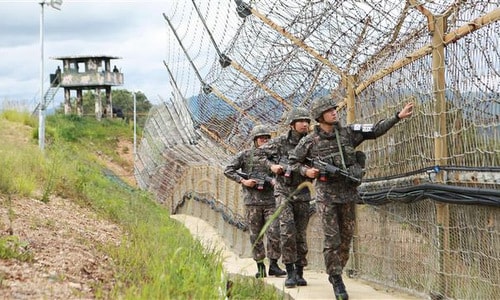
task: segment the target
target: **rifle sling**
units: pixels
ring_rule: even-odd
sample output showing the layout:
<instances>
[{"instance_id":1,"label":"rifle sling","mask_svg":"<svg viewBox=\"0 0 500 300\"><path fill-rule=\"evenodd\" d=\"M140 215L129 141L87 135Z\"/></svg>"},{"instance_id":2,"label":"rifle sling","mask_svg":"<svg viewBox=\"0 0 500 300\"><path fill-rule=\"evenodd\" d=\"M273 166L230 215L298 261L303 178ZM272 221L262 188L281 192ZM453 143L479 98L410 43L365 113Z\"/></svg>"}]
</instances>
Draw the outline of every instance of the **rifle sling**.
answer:
<instances>
[{"instance_id":1,"label":"rifle sling","mask_svg":"<svg viewBox=\"0 0 500 300\"><path fill-rule=\"evenodd\" d=\"M342 166L344 170L347 170L347 166L346 168L343 152L342 147L340 141L340 136L337 128L335 126L335 131L337 143L339 148L340 156L341 156Z\"/></svg>"}]
</instances>

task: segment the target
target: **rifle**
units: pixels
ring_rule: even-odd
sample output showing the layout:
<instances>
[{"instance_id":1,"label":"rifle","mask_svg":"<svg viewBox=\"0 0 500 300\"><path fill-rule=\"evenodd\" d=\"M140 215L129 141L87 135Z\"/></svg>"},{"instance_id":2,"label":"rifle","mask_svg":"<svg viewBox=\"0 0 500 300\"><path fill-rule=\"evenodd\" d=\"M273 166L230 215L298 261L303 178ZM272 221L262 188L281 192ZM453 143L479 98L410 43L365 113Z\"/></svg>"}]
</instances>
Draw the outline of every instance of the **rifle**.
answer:
<instances>
[{"instance_id":1,"label":"rifle","mask_svg":"<svg viewBox=\"0 0 500 300\"><path fill-rule=\"evenodd\" d=\"M320 170L320 177L317 179L320 181L327 181L327 174L333 175L337 174L344 177L349 179L355 183L357 184L361 183L361 179L355 177L351 175L345 170L339 168L335 166L323 161L320 159L316 159L306 158L306 159L311 165L311 166Z\"/></svg>"},{"instance_id":2,"label":"rifle","mask_svg":"<svg viewBox=\"0 0 500 300\"><path fill-rule=\"evenodd\" d=\"M244 179L247 180L252 179L256 181L257 183L255 187L258 190L263 190L266 183L270 184L272 187L273 178L267 175L260 173L250 173L250 174L239 171L235 172Z\"/></svg>"},{"instance_id":3,"label":"rifle","mask_svg":"<svg viewBox=\"0 0 500 300\"><path fill-rule=\"evenodd\" d=\"M292 175L292 168L287 159L283 158L281 158L278 162L277 164L281 166L284 171L284 173L280 174L286 178L290 178Z\"/></svg>"}]
</instances>

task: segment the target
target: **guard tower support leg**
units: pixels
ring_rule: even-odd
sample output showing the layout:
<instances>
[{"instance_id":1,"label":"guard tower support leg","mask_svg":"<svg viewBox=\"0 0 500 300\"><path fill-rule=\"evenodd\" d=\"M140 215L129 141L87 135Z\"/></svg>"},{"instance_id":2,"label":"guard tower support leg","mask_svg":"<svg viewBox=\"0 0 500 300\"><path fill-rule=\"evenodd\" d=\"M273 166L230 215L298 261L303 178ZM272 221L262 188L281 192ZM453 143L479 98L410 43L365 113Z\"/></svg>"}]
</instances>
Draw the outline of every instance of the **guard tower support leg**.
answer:
<instances>
[{"instance_id":1,"label":"guard tower support leg","mask_svg":"<svg viewBox=\"0 0 500 300\"><path fill-rule=\"evenodd\" d=\"M71 106L70 97L71 96L70 89L68 88L64 88L64 111L65 115L71 114L72 110Z\"/></svg>"},{"instance_id":2,"label":"guard tower support leg","mask_svg":"<svg viewBox=\"0 0 500 300\"><path fill-rule=\"evenodd\" d=\"M102 102L102 101L99 88L96 88L95 91L96 96L95 105L95 111L96 119L99 121L101 121L103 113Z\"/></svg>"},{"instance_id":3,"label":"guard tower support leg","mask_svg":"<svg viewBox=\"0 0 500 300\"><path fill-rule=\"evenodd\" d=\"M112 98L111 87L107 87L105 88L106 94L106 117L113 118L113 111Z\"/></svg>"},{"instance_id":4,"label":"guard tower support leg","mask_svg":"<svg viewBox=\"0 0 500 300\"><path fill-rule=\"evenodd\" d=\"M82 89L77 89L76 92L77 94L76 103L77 101L76 105L77 107L76 106L77 115L81 117L84 115L83 104L83 93Z\"/></svg>"}]
</instances>

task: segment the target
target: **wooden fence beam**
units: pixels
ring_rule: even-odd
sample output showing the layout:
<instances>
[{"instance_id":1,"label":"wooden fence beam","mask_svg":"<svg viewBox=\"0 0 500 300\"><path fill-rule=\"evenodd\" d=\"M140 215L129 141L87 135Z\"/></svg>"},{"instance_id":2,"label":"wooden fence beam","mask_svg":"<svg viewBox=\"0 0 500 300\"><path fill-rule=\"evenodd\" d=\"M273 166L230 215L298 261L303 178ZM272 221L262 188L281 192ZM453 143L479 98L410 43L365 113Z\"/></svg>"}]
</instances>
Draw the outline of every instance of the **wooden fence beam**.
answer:
<instances>
[{"instance_id":1,"label":"wooden fence beam","mask_svg":"<svg viewBox=\"0 0 500 300\"><path fill-rule=\"evenodd\" d=\"M358 95L368 87L375 82L397 70L415 61L424 56L429 55L432 51L432 45L427 45L407 55L403 58L394 62L391 66L385 68L376 73L356 87L356 95ZM455 42L461 38L489 24L500 20L500 8L498 8L487 14L475 19L472 21L445 35L443 41L445 45Z\"/></svg>"}]
</instances>

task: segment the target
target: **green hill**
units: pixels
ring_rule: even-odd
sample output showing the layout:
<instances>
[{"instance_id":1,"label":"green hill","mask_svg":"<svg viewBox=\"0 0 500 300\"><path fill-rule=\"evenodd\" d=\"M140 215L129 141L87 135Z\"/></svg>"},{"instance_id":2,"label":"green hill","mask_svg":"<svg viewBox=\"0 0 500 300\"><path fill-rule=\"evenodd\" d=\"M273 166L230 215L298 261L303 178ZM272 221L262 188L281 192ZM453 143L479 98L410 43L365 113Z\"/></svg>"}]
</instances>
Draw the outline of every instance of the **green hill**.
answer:
<instances>
[{"instance_id":1,"label":"green hill","mask_svg":"<svg viewBox=\"0 0 500 300\"><path fill-rule=\"evenodd\" d=\"M104 119L100 123L92 118L56 115L46 118L46 149L42 154L37 145L37 121L28 115L10 111L0 113L0 212L0 298L65 299L87 298L110 299L225 299L227 280L233 281L232 299L283 299L282 295L254 278L230 277L223 272L220 253L205 248L179 223L170 219L168 210L155 202L151 195L135 188L133 184L131 153L132 127L121 120Z\"/></svg>"}]
</instances>

